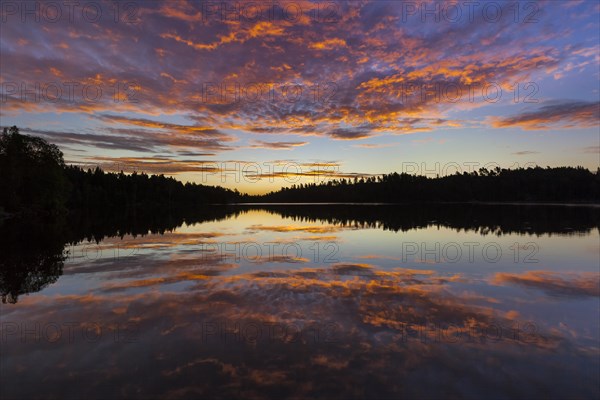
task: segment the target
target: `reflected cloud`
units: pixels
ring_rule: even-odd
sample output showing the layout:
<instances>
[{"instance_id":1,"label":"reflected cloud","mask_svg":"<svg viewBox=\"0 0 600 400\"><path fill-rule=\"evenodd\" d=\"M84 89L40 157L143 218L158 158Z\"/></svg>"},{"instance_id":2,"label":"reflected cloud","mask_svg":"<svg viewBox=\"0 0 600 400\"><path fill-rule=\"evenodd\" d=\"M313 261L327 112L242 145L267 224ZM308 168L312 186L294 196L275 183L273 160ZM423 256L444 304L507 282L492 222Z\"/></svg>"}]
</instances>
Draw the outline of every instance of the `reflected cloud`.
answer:
<instances>
[{"instance_id":1,"label":"reflected cloud","mask_svg":"<svg viewBox=\"0 0 600 400\"><path fill-rule=\"evenodd\" d=\"M131 286L139 289L168 285L184 278L195 283L193 287L179 292L147 290L138 294L122 294L113 291L80 296L26 297L18 315L31 323L62 323L73 320L71 328L74 332L94 330L99 337L93 343L80 339L31 342L12 347L21 336L7 333L4 360L9 363L18 361L22 368L3 368L3 377L12 382L27 374L31 379L46 374L38 389L56 391L68 375L86 371L85 367L73 357L83 351L96 367L95 379L70 381L70 390L80 394L112 395L118 380L126 379L126 387L142 396L153 395L167 396L252 394L264 397L284 391L291 397L311 397L333 390L345 398L360 397L371 390L372 378L386 397L428 397L428 389L460 394L464 391L481 393L498 381L496 365L511 365L516 368L506 369L502 381L520 379L519 396L539 388L539 380L522 380L522 369L545 375L560 371L557 377L565 382L579 375L582 383L577 388L578 395L598 393L591 376L597 363L598 349L577 348L558 332L545 332L534 326L519 325L516 313L500 313L489 307L471 304L469 294L452 293L444 274L399 269L389 273L365 264L340 264L327 268L259 272L231 277L172 274L169 279L150 279L132 282ZM129 341L117 341L107 333L123 327L134 327ZM460 385L448 377L466 369L482 371L473 375L463 375ZM45 369L62 356L61 370ZM13 307L2 319L9 321L17 316ZM3 388L5 394L13 396L16 385ZM350 377L353 384L342 383L335 377ZM419 385L396 385L391 382L419 382ZM549 354L560 355L560 361L552 362ZM195 381L194 376L211 377ZM296 377L303 376L301 385Z\"/></svg>"},{"instance_id":2,"label":"reflected cloud","mask_svg":"<svg viewBox=\"0 0 600 400\"><path fill-rule=\"evenodd\" d=\"M498 284L515 284L526 288L539 289L551 296L584 297L591 296L596 297L600 297L600 276L596 273L565 273L561 274L548 271L530 271L520 274L498 273L494 276L493 283Z\"/></svg>"},{"instance_id":3,"label":"reflected cloud","mask_svg":"<svg viewBox=\"0 0 600 400\"><path fill-rule=\"evenodd\" d=\"M330 264L300 257L275 256L237 261L238 253L219 252L215 242L226 236L245 244L256 233L294 238L328 238L333 232L355 245L341 230L361 228L355 220L378 221L378 230L392 224L410 230L446 225L463 229L453 213L415 207L396 216L387 207L362 216L347 208L322 206L316 216L302 211L302 207L266 208L281 219L247 208L210 209L202 215L175 221L162 225L151 220L129 229L86 223L101 228L97 237L131 231L143 236L126 235L100 240L98 246L109 252L122 246L129 250L139 245L140 251L123 258L78 259L67 261L59 284L34 295L20 297L18 304L1 305L1 316L3 397L34 397L40 393L62 393L64 398L166 397L335 398L436 398L441 393L458 397L484 397L491 389L505 397L530 398L541 390L554 392L557 397L596 397L600 350L597 345L597 331L590 320L580 325L567 318L551 324L530 309L541 301L537 297L507 298L498 295L488 284L516 284L548 291L566 297L597 297L598 276L582 274L560 275L540 270L522 274L498 273L491 278L444 268L401 268L396 258L367 252ZM520 214L517 208L495 213L486 208L472 214L476 228L515 230L510 218ZM548 211L528 214L530 225L542 231L555 229L547 224ZM588 211L559 209L567 220L594 223ZM63 238L81 238L81 231L70 235L47 228L40 232L57 232L48 241L57 239L62 249ZM15 231L13 243L28 243L24 232ZM20 385L23 380L35 381L37 385ZM296 221L282 219L288 211ZM36 231L22 227L30 235Z\"/></svg>"},{"instance_id":4,"label":"reflected cloud","mask_svg":"<svg viewBox=\"0 0 600 400\"><path fill-rule=\"evenodd\" d=\"M304 146L308 144L308 142L301 142L297 141L289 142L269 142L257 140L249 148L267 149L286 150L290 150L295 147L299 147Z\"/></svg>"},{"instance_id":5,"label":"reflected cloud","mask_svg":"<svg viewBox=\"0 0 600 400\"><path fill-rule=\"evenodd\" d=\"M344 229L343 227L335 226L320 225L310 226L265 226L259 224L255 225L251 225L245 229L249 232L253 232L264 231L285 233L290 232L305 232L314 234L318 233L319 234L333 233L338 232Z\"/></svg>"}]
</instances>

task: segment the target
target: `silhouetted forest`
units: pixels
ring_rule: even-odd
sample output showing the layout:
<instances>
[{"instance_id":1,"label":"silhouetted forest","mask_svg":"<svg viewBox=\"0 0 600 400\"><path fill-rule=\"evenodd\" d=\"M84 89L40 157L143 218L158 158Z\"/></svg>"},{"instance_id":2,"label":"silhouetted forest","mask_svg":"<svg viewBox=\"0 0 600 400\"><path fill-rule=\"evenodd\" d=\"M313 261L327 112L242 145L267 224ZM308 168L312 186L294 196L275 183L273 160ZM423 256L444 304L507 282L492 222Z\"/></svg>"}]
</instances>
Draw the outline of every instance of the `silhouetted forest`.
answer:
<instances>
[{"instance_id":1,"label":"silhouetted forest","mask_svg":"<svg viewBox=\"0 0 600 400\"><path fill-rule=\"evenodd\" d=\"M545 168L537 167L524 169L500 169L488 170L483 168L478 171L435 178L414 175L393 173L377 177L362 178L353 180L342 179L329 181L318 184L303 184L282 189L251 200L253 201L291 203L314 202L388 203L425 202L469 202L473 201L492 202L577 202L596 203L600 202L600 169L594 173L582 167L574 167Z\"/></svg>"},{"instance_id":2,"label":"silhouetted forest","mask_svg":"<svg viewBox=\"0 0 600 400\"><path fill-rule=\"evenodd\" d=\"M173 208L183 209L196 208L208 204L221 204L237 201L239 192L219 187L180 182L170 177L135 172L131 174L105 172L99 168L84 170L75 166L66 166L61 152L56 145L50 144L40 138L20 134L17 127L5 129L0 137L0 208L12 213L36 215L50 215L63 214L67 211L78 211L98 213L109 210L114 213L143 211Z\"/></svg>"},{"instance_id":3,"label":"silhouetted forest","mask_svg":"<svg viewBox=\"0 0 600 400\"><path fill-rule=\"evenodd\" d=\"M370 178L330 180L319 184L302 184L260 196L249 196L222 187L185 183L163 175L108 173L99 168L84 170L78 167L65 165L62 153L57 147L40 138L20 134L17 126L3 131L0 141L0 212L36 215L62 215L73 211L94 214L128 215L143 212L172 210L176 213L202 208L209 204L225 204L239 202L273 202L296 203L310 202L389 203L430 202L573 202L600 203L600 169L594 173L582 167L539 168L481 170L474 172L434 178L396 173Z\"/></svg>"}]
</instances>

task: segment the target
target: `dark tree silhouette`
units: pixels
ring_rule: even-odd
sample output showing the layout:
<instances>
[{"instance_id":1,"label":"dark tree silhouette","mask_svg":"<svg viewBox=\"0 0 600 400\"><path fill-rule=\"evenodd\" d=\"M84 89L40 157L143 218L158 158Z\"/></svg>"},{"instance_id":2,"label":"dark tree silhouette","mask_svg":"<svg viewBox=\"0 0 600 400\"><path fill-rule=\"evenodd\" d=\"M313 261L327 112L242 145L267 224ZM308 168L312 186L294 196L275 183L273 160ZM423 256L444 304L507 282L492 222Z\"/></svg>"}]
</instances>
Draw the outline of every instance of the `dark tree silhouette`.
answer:
<instances>
[{"instance_id":1,"label":"dark tree silhouette","mask_svg":"<svg viewBox=\"0 0 600 400\"><path fill-rule=\"evenodd\" d=\"M65 243L58 223L47 224L37 220L12 219L3 223L0 227L0 295L3 303L17 303L19 296L41 290L50 284L56 282L62 273L65 257L63 253Z\"/></svg>"},{"instance_id":2,"label":"dark tree silhouette","mask_svg":"<svg viewBox=\"0 0 600 400\"><path fill-rule=\"evenodd\" d=\"M345 180L332 180L318 184L304 184L283 189L260 196L250 198L250 202L286 202L291 203L314 202L366 202L389 203L424 202L576 202L600 203L600 171L594 173L582 167L543 168L532 168L511 170L498 168L491 171L484 169L473 172L433 178L395 173L374 177L356 179L352 182Z\"/></svg>"},{"instance_id":3,"label":"dark tree silhouette","mask_svg":"<svg viewBox=\"0 0 600 400\"><path fill-rule=\"evenodd\" d=\"M19 134L17 126L3 131L0 141L0 208L12 212L35 214L61 214L67 210L93 214L130 214L154 212L173 213L202 209L208 204L225 204L237 202L357 202L397 203L416 202L578 202L600 203L600 172L592 172L582 167L532 168L511 170L498 168L435 178L395 173L374 177L356 179L352 182L346 179L326 181L320 184L300 184L261 196L249 196L221 187L184 183L163 175L108 173L99 168L86 170L73 166L65 166L60 150L42 139Z\"/></svg>"},{"instance_id":4,"label":"dark tree silhouette","mask_svg":"<svg viewBox=\"0 0 600 400\"><path fill-rule=\"evenodd\" d=\"M0 206L4 206L9 211L18 211L55 213L63 211L69 190L69 185L64 174L65 165L63 159L63 155L56 145L50 144L40 138L19 134L18 127L14 126L9 129L5 128L0 138L0 197Z\"/></svg>"},{"instance_id":5,"label":"dark tree silhouette","mask_svg":"<svg viewBox=\"0 0 600 400\"><path fill-rule=\"evenodd\" d=\"M150 175L135 172L129 175L122 173L106 173L99 168L84 170L78 167L65 165L62 152L55 145L47 143L44 139L20 134L17 126L9 129L5 128L0 138L0 188L0 210L4 207L8 212L37 215L41 214L54 215L76 210L97 213L101 212L134 213L138 210L195 209L207 204L224 204L236 201L240 198L239 192L219 187L186 183L161 175Z\"/></svg>"}]
</instances>

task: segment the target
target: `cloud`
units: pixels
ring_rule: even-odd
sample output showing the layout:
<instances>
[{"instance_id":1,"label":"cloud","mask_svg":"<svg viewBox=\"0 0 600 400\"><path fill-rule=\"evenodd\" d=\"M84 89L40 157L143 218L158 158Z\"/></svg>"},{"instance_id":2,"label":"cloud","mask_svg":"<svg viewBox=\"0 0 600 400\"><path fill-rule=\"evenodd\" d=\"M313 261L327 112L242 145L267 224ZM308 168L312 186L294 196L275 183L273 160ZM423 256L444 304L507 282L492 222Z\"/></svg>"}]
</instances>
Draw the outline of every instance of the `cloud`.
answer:
<instances>
[{"instance_id":1,"label":"cloud","mask_svg":"<svg viewBox=\"0 0 600 400\"><path fill-rule=\"evenodd\" d=\"M546 105L534 111L526 112L509 117L497 117L492 119L492 125L497 128L503 128L516 126L521 127L526 130L532 130L554 128L586 128L598 126L600 123L600 102L570 101L566 101L558 103Z\"/></svg>"},{"instance_id":2,"label":"cloud","mask_svg":"<svg viewBox=\"0 0 600 400\"><path fill-rule=\"evenodd\" d=\"M518 156L525 155L539 154L539 152L537 151L529 151L525 150L527 151L520 151L512 153L510 154L516 155L520 155Z\"/></svg>"},{"instance_id":3,"label":"cloud","mask_svg":"<svg viewBox=\"0 0 600 400\"><path fill-rule=\"evenodd\" d=\"M342 230L344 228L340 227L331 225L332 226L271 226L255 225L251 225L246 229L251 232L263 231L267 231L283 233L292 232L303 232L315 234L328 233L334 233Z\"/></svg>"},{"instance_id":4,"label":"cloud","mask_svg":"<svg viewBox=\"0 0 600 400\"><path fill-rule=\"evenodd\" d=\"M139 157L89 157L89 162L73 163L75 165L80 165L85 169L90 164L94 164L106 171L118 172L122 171L127 172L141 172L157 174L167 174L172 175L182 173L189 173L191 172L198 173L202 176L222 172L226 172L217 163L206 160L179 160L155 156L151 158Z\"/></svg>"},{"instance_id":5,"label":"cloud","mask_svg":"<svg viewBox=\"0 0 600 400\"><path fill-rule=\"evenodd\" d=\"M218 130L207 126L191 125L184 125L169 123L142 118L132 118L123 116L107 114L100 114L93 117L105 121L133 125L145 128L156 128L165 131L177 132L185 135L222 140L229 141L234 140L228 135L224 134Z\"/></svg>"},{"instance_id":6,"label":"cloud","mask_svg":"<svg viewBox=\"0 0 600 400\"><path fill-rule=\"evenodd\" d=\"M344 47L346 46L346 42L344 39L336 38L332 38L323 41L317 42L313 42L309 44L309 48L319 50L332 50L337 48Z\"/></svg>"},{"instance_id":7,"label":"cloud","mask_svg":"<svg viewBox=\"0 0 600 400\"><path fill-rule=\"evenodd\" d=\"M548 271L530 271L521 274L499 273L496 274L493 281L498 284L516 284L528 288L539 289L551 296L584 297L589 296L596 297L600 296L600 278L597 273L564 274L560 274Z\"/></svg>"},{"instance_id":8,"label":"cloud","mask_svg":"<svg viewBox=\"0 0 600 400\"><path fill-rule=\"evenodd\" d=\"M290 183L295 183L301 177L313 178L316 183L332 179L371 177L376 175L372 174L353 172L344 172L340 170L340 164L336 162L320 161L301 163L291 160L281 160L267 161L260 163L253 161L238 160L196 159L182 159L178 156L186 155L191 156L212 156L212 153L178 152L174 155L164 155L157 150L155 155L151 157L119 157L97 156L90 155L83 160L66 160L67 164L79 166L85 169L99 167L107 171L130 173L136 171L157 174L175 175L182 173L196 173L202 183L206 183L208 179L220 177L224 182L228 179L252 183L264 179L283 179ZM129 144L120 143L118 149L138 150L138 148ZM76 136L74 143L82 144L87 135L71 134ZM67 140L50 132L54 142L63 143ZM89 138L99 147L104 144L98 144L100 139L95 137Z\"/></svg>"},{"instance_id":9,"label":"cloud","mask_svg":"<svg viewBox=\"0 0 600 400\"><path fill-rule=\"evenodd\" d=\"M113 397L123 381L142 396L180 397L191 393L270 397L284 389L290 396L302 398L334 390L343 398L359 397L377 379L379 392L394 397L427 397L433 387L441 393L481 392L498 382L497 370L488 368L488 360L522 367L505 371L506 379L525 382L502 393L524 395L540 388L539 379L523 380L523 369L545 376L555 372L560 396L574 393L568 382L583 376L575 394L597 393L594 377L596 353L546 328L529 323L525 329L515 313L491 308L487 298L449 292L449 275L398 268L389 272L368 264L335 264L324 267L303 267L298 262L289 268L245 273L222 264L220 274L205 274L205 262L185 264L159 256L149 264L150 272L136 263L113 262L124 271L112 271L108 279L99 278L98 285L91 293L67 295L52 294L23 297L18 316L43 327L51 315L53 324L78 334L54 340L41 340L18 347L22 335L6 332L5 362L19 362L21 369L6 369L4 391L8 395L60 392L67 380L78 394ZM452 377L464 369L478 371L475 379L457 381ZM42 385L34 388L13 384L24 374ZM88 363L101 380L71 379L89 370ZM6 323L17 317L17 308L6 309ZM104 330L89 346L92 326ZM398 386L389 382L415 381L419 384ZM106 347L119 346L119 352L106 352ZM332 382L345 382L349 379L355 383L332 386ZM260 357L246 356L260 348ZM209 380L193 379L199 375L213 377ZM138 363L145 357L153 363ZM60 360L62 367L52 369ZM553 388L554 382L542 388ZM303 376L299 385L296 376ZM113 335L118 326L119 336Z\"/></svg>"},{"instance_id":10,"label":"cloud","mask_svg":"<svg viewBox=\"0 0 600 400\"><path fill-rule=\"evenodd\" d=\"M69 24L68 29L50 31L45 24L6 23L3 30L2 55L3 83L11 82L33 87L36 83L74 82L78 84L74 99L66 99L66 91L59 101L35 100L18 92L9 94L3 104L3 114L17 115L32 112L70 112L89 116L115 129L114 124L124 124L146 129L156 129L174 136L192 136L220 143L199 143L196 147L219 151L226 149L221 143L236 141L228 132L235 130L241 133L263 132L326 137L337 140L361 140L384 132L405 134L461 125L447 117L452 110L489 106L480 98L472 103L465 93L458 101L438 100L432 91L437 87L463 87L499 82L502 86L534 78L544 71L565 67L559 72L567 78L569 61L574 67L584 62L593 62L594 49L582 47L567 49L556 46L554 39L564 37L564 31L543 28L541 24L515 24L510 17L491 24L480 15L465 24L435 24L424 30L420 18L403 19L406 10L386 2L335 3L334 10L325 10L314 2L298 1L303 12L291 21L279 5L263 12L257 19L228 18L228 11L203 9L206 3L180 2L166 5L149 2L139 4L136 24L114 23L107 17L96 24L86 23ZM594 111L584 107L563 115L554 109L541 108L542 115L522 115L496 120L494 126L537 126L537 119L551 122L556 119L572 125L593 126ZM157 116L177 114L197 120L197 126L157 121ZM92 102L80 93L85 86L102 87L102 97ZM206 91L208 83L230 98L213 102ZM253 84L263 88L258 98L254 98ZM130 146L139 150L145 147L136 142ZM323 12L334 20L326 23ZM548 12L558 12L547 4ZM104 143L112 149L120 146Z\"/></svg>"},{"instance_id":11,"label":"cloud","mask_svg":"<svg viewBox=\"0 0 600 400\"><path fill-rule=\"evenodd\" d=\"M362 139L366 138L370 136L370 132L368 129L358 128L337 128L327 132L329 136L335 139L347 140Z\"/></svg>"},{"instance_id":12,"label":"cloud","mask_svg":"<svg viewBox=\"0 0 600 400\"><path fill-rule=\"evenodd\" d=\"M269 142L264 141L256 140L253 145L250 146L250 148L277 149L275 150L289 150L295 147L299 147L304 146L308 144L308 142Z\"/></svg>"},{"instance_id":13,"label":"cloud","mask_svg":"<svg viewBox=\"0 0 600 400\"><path fill-rule=\"evenodd\" d=\"M202 138L205 135L174 135L153 130L141 129L126 129L106 127L98 129L100 133L44 130L23 127L21 132L47 137L50 142L60 145L62 144L86 146L104 149L126 150L149 153L159 153L172 148L179 148L215 151L222 151L231 149L231 147L223 144L217 139Z\"/></svg>"}]
</instances>

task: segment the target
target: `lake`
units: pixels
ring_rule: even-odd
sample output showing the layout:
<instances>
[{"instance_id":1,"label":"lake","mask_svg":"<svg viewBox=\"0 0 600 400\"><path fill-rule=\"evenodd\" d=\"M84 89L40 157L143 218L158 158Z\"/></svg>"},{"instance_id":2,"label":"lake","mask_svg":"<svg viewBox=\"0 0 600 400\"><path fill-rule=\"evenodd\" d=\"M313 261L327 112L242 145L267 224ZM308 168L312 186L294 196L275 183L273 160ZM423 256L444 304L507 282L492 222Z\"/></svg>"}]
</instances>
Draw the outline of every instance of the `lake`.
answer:
<instances>
[{"instance_id":1,"label":"lake","mask_svg":"<svg viewBox=\"0 0 600 400\"><path fill-rule=\"evenodd\" d=\"M464 205L260 205L214 206L193 215L173 215L169 212L122 216L77 216L58 222L6 220L0 228L1 347L1 398L344 398L600 398L600 208L584 206Z\"/></svg>"}]
</instances>

